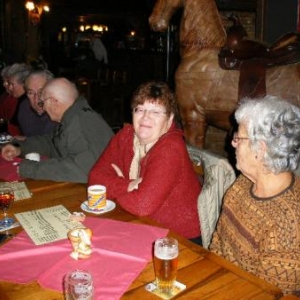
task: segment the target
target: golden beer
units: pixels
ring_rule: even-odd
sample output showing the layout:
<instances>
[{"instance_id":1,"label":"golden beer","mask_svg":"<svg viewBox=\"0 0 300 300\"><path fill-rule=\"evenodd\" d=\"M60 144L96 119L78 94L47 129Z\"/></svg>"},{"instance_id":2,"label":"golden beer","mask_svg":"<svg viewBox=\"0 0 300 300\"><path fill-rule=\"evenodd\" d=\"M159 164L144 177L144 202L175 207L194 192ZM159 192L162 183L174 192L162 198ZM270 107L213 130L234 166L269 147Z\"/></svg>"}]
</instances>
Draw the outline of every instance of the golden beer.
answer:
<instances>
[{"instance_id":1,"label":"golden beer","mask_svg":"<svg viewBox=\"0 0 300 300\"><path fill-rule=\"evenodd\" d=\"M168 295L172 294L172 289L177 276L178 256L178 243L176 239L170 238L162 238L155 241L154 256L154 267L156 279L157 288L163 293Z\"/></svg>"}]
</instances>

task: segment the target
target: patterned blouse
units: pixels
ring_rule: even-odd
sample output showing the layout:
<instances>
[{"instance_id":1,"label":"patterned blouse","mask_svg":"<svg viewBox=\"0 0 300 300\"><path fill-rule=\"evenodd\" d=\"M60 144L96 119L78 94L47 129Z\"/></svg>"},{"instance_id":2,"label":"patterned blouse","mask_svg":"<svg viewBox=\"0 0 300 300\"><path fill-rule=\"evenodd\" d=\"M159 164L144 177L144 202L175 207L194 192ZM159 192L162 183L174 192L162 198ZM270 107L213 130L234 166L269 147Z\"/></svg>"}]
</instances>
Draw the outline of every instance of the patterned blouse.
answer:
<instances>
[{"instance_id":1,"label":"patterned blouse","mask_svg":"<svg viewBox=\"0 0 300 300\"><path fill-rule=\"evenodd\" d=\"M222 256L227 260L277 286L282 290L284 294L291 294L300 295L300 178L294 176L291 185L279 194L273 197L267 198L258 198L252 194L252 182L241 174L234 184L226 193L220 218L210 246L210 250Z\"/></svg>"}]
</instances>

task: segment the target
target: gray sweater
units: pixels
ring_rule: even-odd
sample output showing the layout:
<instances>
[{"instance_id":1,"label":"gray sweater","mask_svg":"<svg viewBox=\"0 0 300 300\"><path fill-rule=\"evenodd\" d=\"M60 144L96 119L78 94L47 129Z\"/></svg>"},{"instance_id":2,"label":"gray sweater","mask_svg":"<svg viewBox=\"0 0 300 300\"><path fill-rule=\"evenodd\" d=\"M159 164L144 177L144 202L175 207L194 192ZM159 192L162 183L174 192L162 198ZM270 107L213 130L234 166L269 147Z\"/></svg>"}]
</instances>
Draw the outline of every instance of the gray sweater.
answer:
<instances>
[{"instance_id":1,"label":"gray sweater","mask_svg":"<svg viewBox=\"0 0 300 300\"><path fill-rule=\"evenodd\" d=\"M51 134L29 137L24 142L19 142L23 156L28 153L37 151L40 155L49 158L38 162L30 161L25 159L21 162L19 170L21 176L25 178L59 181L79 182L83 183L87 182L89 172L92 167L108 143L113 134L112 130L99 114L92 109L84 98L78 98L75 102L64 114L61 122L54 130Z\"/></svg>"}]
</instances>

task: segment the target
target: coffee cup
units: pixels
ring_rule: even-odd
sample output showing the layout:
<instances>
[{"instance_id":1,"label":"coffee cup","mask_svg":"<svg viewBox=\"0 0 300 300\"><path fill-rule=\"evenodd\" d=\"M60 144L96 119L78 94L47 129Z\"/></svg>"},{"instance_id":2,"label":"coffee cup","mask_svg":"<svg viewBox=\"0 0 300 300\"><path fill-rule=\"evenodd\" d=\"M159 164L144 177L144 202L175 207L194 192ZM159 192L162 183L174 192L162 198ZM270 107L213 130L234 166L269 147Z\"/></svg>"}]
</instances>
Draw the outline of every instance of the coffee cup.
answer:
<instances>
[{"instance_id":1,"label":"coffee cup","mask_svg":"<svg viewBox=\"0 0 300 300\"><path fill-rule=\"evenodd\" d=\"M36 161L39 162L40 160L40 154L38 153L32 152L34 153L29 153L25 155L25 158L32 161Z\"/></svg>"},{"instance_id":2,"label":"coffee cup","mask_svg":"<svg viewBox=\"0 0 300 300\"><path fill-rule=\"evenodd\" d=\"M92 210L99 210L105 207L106 205L106 187L102 185L93 185L88 187L88 207Z\"/></svg>"}]
</instances>

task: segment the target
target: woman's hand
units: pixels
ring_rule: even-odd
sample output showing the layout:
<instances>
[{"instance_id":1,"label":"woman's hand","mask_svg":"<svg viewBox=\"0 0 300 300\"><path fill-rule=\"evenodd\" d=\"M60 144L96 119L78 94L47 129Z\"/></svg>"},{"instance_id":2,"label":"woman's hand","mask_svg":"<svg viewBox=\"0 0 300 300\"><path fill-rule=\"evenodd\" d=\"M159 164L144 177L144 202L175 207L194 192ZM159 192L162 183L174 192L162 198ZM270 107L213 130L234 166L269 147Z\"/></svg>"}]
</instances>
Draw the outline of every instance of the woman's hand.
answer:
<instances>
[{"instance_id":1,"label":"woman's hand","mask_svg":"<svg viewBox=\"0 0 300 300\"><path fill-rule=\"evenodd\" d=\"M6 145L2 148L1 153L3 158L8 161L12 161L13 159L21 154L21 149L18 147L14 146L10 144L9 144L7 145Z\"/></svg>"},{"instance_id":2,"label":"woman's hand","mask_svg":"<svg viewBox=\"0 0 300 300\"><path fill-rule=\"evenodd\" d=\"M129 187L128 185L128 190L126 191L130 192L136 189L138 189L139 182L140 183L142 182L142 178L137 178L139 179L136 179L130 182Z\"/></svg>"},{"instance_id":3,"label":"woman's hand","mask_svg":"<svg viewBox=\"0 0 300 300\"><path fill-rule=\"evenodd\" d=\"M142 178L137 178L139 179L132 180L128 186L128 187L127 191L130 192L136 189L138 189L138 184L142 182ZM124 175L121 170L117 165L113 164L111 164L111 165L116 172L119 177L124 178L125 178Z\"/></svg>"}]
</instances>

